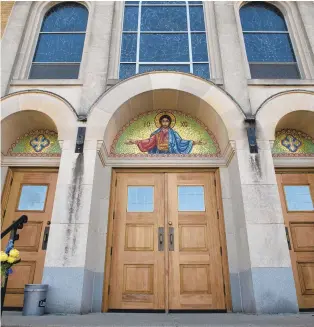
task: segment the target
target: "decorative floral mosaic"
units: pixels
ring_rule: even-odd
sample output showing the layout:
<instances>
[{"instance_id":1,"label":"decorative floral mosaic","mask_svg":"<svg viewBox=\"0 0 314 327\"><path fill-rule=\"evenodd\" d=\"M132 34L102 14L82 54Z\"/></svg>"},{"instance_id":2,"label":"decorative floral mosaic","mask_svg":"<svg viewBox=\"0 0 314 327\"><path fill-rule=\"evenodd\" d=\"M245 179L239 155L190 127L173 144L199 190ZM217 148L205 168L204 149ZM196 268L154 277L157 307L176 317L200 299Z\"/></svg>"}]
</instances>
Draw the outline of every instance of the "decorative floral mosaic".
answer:
<instances>
[{"instance_id":1,"label":"decorative floral mosaic","mask_svg":"<svg viewBox=\"0 0 314 327\"><path fill-rule=\"evenodd\" d=\"M23 156L27 157L40 156L54 157L58 157L61 153L61 149L58 140L58 136L56 132L48 130L34 130L27 133L20 137L13 143L8 152L8 156Z\"/></svg>"},{"instance_id":2,"label":"decorative floral mosaic","mask_svg":"<svg viewBox=\"0 0 314 327\"><path fill-rule=\"evenodd\" d=\"M277 132L276 137L272 151L274 157L283 157L287 156L298 157L310 157L314 156L314 139L308 135L300 131L292 129L284 129Z\"/></svg>"},{"instance_id":3,"label":"decorative floral mosaic","mask_svg":"<svg viewBox=\"0 0 314 327\"><path fill-rule=\"evenodd\" d=\"M111 148L110 155L116 157L124 157L175 156L204 157L220 157L220 149L215 137L201 121L189 115L178 111L160 110L158 111L153 111L137 116L124 126L116 136Z\"/></svg>"}]
</instances>

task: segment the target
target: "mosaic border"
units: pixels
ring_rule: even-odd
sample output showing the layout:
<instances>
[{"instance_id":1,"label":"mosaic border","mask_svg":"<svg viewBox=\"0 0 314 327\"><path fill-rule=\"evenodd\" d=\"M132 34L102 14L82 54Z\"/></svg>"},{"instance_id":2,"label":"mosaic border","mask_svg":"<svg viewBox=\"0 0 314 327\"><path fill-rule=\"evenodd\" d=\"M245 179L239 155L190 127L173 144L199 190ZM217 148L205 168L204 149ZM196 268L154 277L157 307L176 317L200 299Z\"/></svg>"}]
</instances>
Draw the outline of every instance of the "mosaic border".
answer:
<instances>
[{"instance_id":1,"label":"mosaic border","mask_svg":"<svg viewBox=\"0 0 314 327\"><path fill-rule=\"evenodd\" d=\"M292 129L283 129L281 130L276 132L275 135L276 138L283 134L296 134L300 135L300 137L304 138L313 142L314 145L314 139L307 134L298 130ZM275 157L314 157L314 153L295 153L291 152L289 153L272 153L272 156Z\"/></svg>"},{"instance_id":2,"label":"mosaic border","mask_svg":"<svg viewBox=\"0 0 314 327\"><path fill-rule=\"evenodd\" d=\"M122 127L114 139L110 149L109 157L114 158L131 158L129 159L136 158L158 158L162 157L167 158L179 157L190 158L221 158L221 151L218 143L214 135L208 128L204 123L197 118L191 115L178 110L169 110L154 110L139 114ZM156 113L157 114L165 111L169 112L173 114L179 114L188 118L192 119L198 123L208 133L217 149L216 153L210 154L147 154L143 153L133 154L119 154L115 152L116 145L119 139L126 129L136 121L150 114Z\"/></svg>"},{"instance_id":3,"label":"mosaic border","mask_svg":"<svg viewBox=\"0 0 314 327\"><path fill-rule=\"evenodd\" d=\"M58 135L55 131L40 129L36 129L38 130L32 130L17 138L14 143L13 142L7 153L7 156L16 157L61 157L61 152L59 153L20 153L14 153L12 152L15 146L24 138L28 136L34 136L37 134L43 134L56 136Z\"/></svg>"}]
</instances>

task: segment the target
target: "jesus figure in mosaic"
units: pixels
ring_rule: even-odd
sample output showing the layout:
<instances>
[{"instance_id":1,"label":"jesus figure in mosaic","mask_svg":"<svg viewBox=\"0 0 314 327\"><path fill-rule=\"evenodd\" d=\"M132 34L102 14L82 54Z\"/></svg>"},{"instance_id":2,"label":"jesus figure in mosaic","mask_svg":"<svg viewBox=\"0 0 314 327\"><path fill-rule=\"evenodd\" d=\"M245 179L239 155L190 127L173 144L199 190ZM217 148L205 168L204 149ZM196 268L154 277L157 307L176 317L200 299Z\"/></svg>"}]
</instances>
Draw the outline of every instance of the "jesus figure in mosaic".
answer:
<instances>
[{"instance_id":1,"label":"jesus figure in mosaic","mask_svg":"<svg viewBox=\"0 0 314 327\"><path fill-rule=\"evenodd\" d=\"M202 140L196 141L190 140L186 140L182 139L178 132L174 131L173 128L175 124L175 116L170 113L159 113L155 118L155 123L158 129L152 133L148 139L140 140L128 140L124 143L131 145L133 144L137 145L141 152L146 152L150 154L190 154L194 145L201 145L206 143Z\"/></svg>"}]
</instances>

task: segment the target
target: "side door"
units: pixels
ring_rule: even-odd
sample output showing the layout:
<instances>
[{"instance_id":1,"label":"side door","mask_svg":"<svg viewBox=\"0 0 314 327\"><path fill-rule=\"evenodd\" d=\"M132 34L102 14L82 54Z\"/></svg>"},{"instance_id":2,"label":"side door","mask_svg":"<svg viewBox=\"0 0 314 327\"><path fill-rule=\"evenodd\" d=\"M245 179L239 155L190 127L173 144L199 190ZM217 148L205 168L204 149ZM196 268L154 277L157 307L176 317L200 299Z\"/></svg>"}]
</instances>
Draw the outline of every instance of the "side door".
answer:
<instances>
[{"instance_id":1,"label":"side door","mask_svg":"<svg viewBox=\"0 0 314 327\"><path fill-rule=\"evenodd\" d=\"M314 173L278 173L277 178L285 224L288 243L295 282L299 306L300 309L314 309L314 205Z\"/></svg>"},{"instance_id":2,"label":"side door","mask_svg":"<svg viewBox=\"0 0 314 327\"><path fill-rule=\"evenodd\" d=\"M15 248L20 250L21 262L13 267L13 273L9 276L4 306L9 307L22 308L23 304L24 290L24 285L31 283L41 283L48 237L49 226L51 218L57 179L57 169L14 169L12 176L8 181L6 187L10 191L4 192L2 204L4 211L2 230L4 230L22 215L28 215L28 222L24 225L23 229L18 231L19 236L19 240L15 241ZM1 240L2 249L5 249L9 238L9 234Z\"/></svg>"}]
</instances>

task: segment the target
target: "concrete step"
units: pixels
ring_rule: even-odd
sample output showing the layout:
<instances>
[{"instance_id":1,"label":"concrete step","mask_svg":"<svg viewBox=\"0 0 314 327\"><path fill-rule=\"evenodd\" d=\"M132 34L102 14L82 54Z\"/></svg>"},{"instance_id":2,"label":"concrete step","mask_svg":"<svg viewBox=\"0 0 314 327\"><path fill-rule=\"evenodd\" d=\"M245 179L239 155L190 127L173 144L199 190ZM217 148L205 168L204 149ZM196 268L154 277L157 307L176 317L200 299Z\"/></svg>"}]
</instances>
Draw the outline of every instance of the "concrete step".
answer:
<instances>
[{"instance_id":1,"label":"concrete step","mask_svg":"<svg viewBox=\"0 0 314 327\"><path fill-rule=\"evenodd\" d=\"M54 314L37 317L24 317L21 313L13 312L3 312L2 327L91 327L190 327L314 327L314 313L302 313L295 315L251 315L230 313L226 314L188 313L173 314L155 313L96 313L84 315Z\"/></svg>"}]
</instances>

